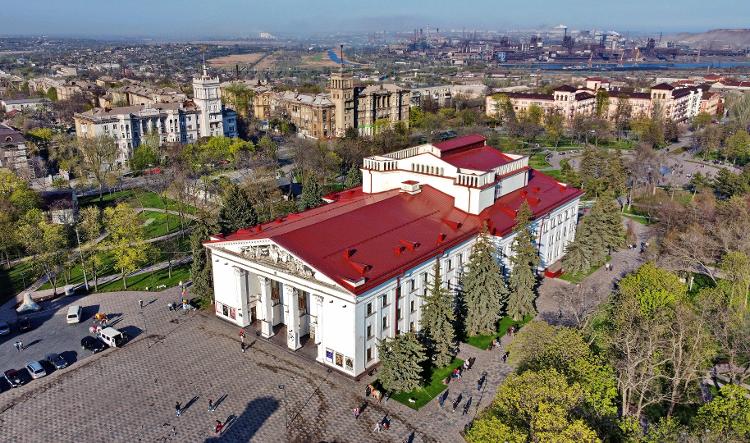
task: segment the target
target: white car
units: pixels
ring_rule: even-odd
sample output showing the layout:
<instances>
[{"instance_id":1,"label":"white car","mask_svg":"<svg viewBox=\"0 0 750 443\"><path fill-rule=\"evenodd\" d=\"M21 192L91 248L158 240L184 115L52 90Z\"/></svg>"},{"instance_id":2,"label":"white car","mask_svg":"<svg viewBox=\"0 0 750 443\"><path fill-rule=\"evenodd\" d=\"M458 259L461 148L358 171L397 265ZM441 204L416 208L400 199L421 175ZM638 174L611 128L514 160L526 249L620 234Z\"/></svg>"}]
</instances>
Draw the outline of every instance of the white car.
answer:
<instances>
[{"instance_id":1,"label":"white car","mask_svg":"<svg viewBox=\"0 0 750 443\"><path fill-rule=\"evenodd\" d=\"M9 324L3 321L0 321L0 336L2 335L6 335L10 334L10 328Z\"/></svg>"},{"instance_id":2,"label":"white car","mask_svg":"<svg viewBox=\"0 0 750 443\"><path fill-rule=\"evenodd\" d=\"M41 378L47 375L46 371L42 366L40 362L36 361L31 361L26 364L26 368L29 373L33 379Z\"/></svg>"}]
</instances>

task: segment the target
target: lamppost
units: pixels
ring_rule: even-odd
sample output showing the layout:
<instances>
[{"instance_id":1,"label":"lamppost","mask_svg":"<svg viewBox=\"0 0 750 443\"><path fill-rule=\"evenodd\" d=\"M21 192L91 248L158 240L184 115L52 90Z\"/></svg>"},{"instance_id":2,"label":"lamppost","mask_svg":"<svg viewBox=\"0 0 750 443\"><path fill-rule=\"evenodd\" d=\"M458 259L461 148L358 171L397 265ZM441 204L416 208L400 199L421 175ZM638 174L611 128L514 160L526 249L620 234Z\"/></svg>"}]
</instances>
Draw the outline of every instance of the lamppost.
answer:
<instances>
[{"instance_id":1,"label":"lamppost","mask_svg":"<svg viewBox=\"0 0 750 443\"><path fill-rule=\"evenodd\" d=\"M86 272L85 265L83 258L79 233L77 225L76 225L74 229L75 231L78 245L78 249L84 280L85 286L87 293L89 290L89 286Z\"/></svg>"},{"instance_id":2,"label":"lamppost","mask_svg":"<svg viewBox=\"0 0 750 443\"><path fill-rule=\"evenodd\" d=\"M282 392L283 390L284 400L285 424L285 426L286 440L289 441L289 419L287 405L287 396L284 384L279 384L278 387Z\"/></svg>"}]
</instances>

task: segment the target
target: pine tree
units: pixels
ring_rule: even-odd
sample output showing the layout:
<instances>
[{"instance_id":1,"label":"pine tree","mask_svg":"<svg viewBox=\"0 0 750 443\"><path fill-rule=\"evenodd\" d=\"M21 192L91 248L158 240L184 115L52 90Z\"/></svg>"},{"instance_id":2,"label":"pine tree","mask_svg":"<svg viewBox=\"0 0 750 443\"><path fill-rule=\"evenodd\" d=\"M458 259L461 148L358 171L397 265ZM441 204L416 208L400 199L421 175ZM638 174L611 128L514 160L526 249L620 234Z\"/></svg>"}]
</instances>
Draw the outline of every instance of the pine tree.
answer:
<instances>
[{"instance_id":1,"label":"pine tree","mask_svg":"<svg viewBox=\"0 0 750 443\"><path fill-rule=\"evenodd\" d=\"M581 231L579 230L574 241L568 244L565 249L565 255L563 259L563 268L567 273L576 274L583 273L587 271L591 268L592 264L590 260L591 255L589 246L581 235Z\"/></svg>"},{"instance_id":2,"label":"pine tree","mask_svg":"<svg viewBox=\"0 0 750 443\"><path fill-rule=\"evenodd\" d=\"M440 269L440 262L436 259L433 281L429 288L423 304L420 325L429 342L435 363L439 367L447 366L451 361L454 353L455 332L453 323L455 318L452 295L443 285Z\"/></svg>"},{"instance_id":3,"label":"pine tree","mask_svg":"<svg viewBox=\"0 0 750 443\"><path fill-rule=\"evenodd\" d=\"M510 259L512 267L509 283L510 293L507 312L517 321L522 320L524 316L537 313L534 306L535 292L537 282L536 269L539 263L539 258L533 240L530 224L532 213L526 201L524 201L517 212L516 221L516 235L512 247L512 255Z\"/></svg>"},{"instance_id":4,"label":"pine tree","mask_svg":"<svg viewBox=\"0 0 750 443\"><path fill-rule=\"evenodd\" d=\"M243 189L235 185L230 185L224 195L221 209L220 209L218 222L220 230L224 234L234 232L240 229L249 227L255 225L258 221L256 212L252 206L250 198Z\"/></svg>"},{"instance_id":5,"label":"pine tree","mask_svg":"<svg viewBox=\"0 0 750 443\"><path fill-rule=\"evenodd\" d=\"M299 205L299 210L305 210L316 207L323 203L322 198L322 191L315 177L311 176L310 175L303 185L302 193L300 198Z\"/></svg>"},{"instance_id":6,"label":"pine tree","mask_svg":"<svg viewBox=\"0 0 750 443\"><path fill-rule=\"evenodd\" d=\"M213 294L211 264L207 251L203 245L204 241L208 240L210 233L210 229L206 223L201 220L191 234L190 240L192 256L191 273L192 282L191 291L200 298L205 300L209 300Z\"/></svg>"},{"instance_id":7,"label":"pine tree","mask_svg":"<svg viewBox=\"0 0 750 443\"><path fill-rule=\"evenodd\" d=\"M361 185L361 174L359 168L353 165L349 170L345 178L344 185L346 189L352 188Z\"/></svg>"},{"instance_id":8,"label":"pine tree","mask_svg":"<svg viewBox=\"0 0 750 443\"><path fill-rule=\"evenodd\" d=\"M377 348L380 362L379 379L386 391L393 392L407 392L418 388L422 385L424 364L427 359L424 346L418 340L414 333L408 332L389 339L388 338L379 342Z\"/></svg>"},{"instance_id":9,"label":"pine tree","mask_svg":"<svg viewBox=\"0 0 750 443\"><path fill-rule=\"evenodd\" d=\"M496 332L498 321L502 311L507 303L508 291L501 268L496 259L496 250L485 226L473 247L471 255L463 281L463 298L466 315L466 335L489 334Z\"/></svg>"}]
</instances>

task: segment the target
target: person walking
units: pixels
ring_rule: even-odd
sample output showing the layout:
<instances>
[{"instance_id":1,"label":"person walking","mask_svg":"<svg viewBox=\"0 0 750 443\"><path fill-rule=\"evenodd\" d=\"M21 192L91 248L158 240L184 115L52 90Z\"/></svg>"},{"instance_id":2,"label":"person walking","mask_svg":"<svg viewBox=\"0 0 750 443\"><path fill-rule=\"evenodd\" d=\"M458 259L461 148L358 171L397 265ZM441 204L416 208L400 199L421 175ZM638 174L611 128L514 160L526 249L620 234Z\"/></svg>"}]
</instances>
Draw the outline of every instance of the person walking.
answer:
<instances>
[{"instance_id":1,"label":"person walking","mask_svg":"<svg viewBox=\"0 0 750 443\"><path fill-rule=\"evenodd\" d=\"M239 337L240 337L242 343L244 343L245 335L246 335L245 330L244 328L241 328L239 333Z\"/></svg>"},{"instance_id":2,"label":"person walking","mask_svg":"<svg viewBox=\"0 0 750 443\"><path fill-rule=\"evenodd\" d=\"M25 349L24 345L22 340L19 340L18 345L19 343L19 349L20 347L19 351L21 351Z\"/></svg>"},{"instance_id":3,"label":"person walking","mask_svg":"<svg viewBox=\"0 0 750 443\"><path fill-rule=\"evenodd\" d=\"M448 391L446 389L445 393L441 394L438 399L440 408L443 408L448 395Z\"/></svg>"},{"instance_id":4,"label":"person walking","mask_svg":"<svg viewBox=\"0 0 750 443\"><path fill-rule=\"evenodd\" d=\"M214 405L212 399L209 399L208 402L208 412L213 412L214 410Z\"/></svg>"},{"instance_id":5,"label":"person walking","mask_svg":"<svg viewBox=\"0 0 750 443\"><path fill-rule=\"evenodd\" d=\"M139 309L142 309L143 307L143 300L141 299L138 300L139 305Z\"/></svg>"},{"instance_id":6,"label":"person walking","mask_svg":"<svg viewBox=\"0 0 750 443\"><path fill-rule=\"evenodd\" d=\"M361 411L360 407L355 407L353 410L353 414L355 419L356 419L360 416L361 412Z\"/></svg>"},{"instance_id":7,"label":"person walking","mask_svg":"<svg viewBox=\"0 0 750 443\"><path fill-rule=\"evenodd\" d=\"M380 433L382 429L382 425L380 421L378 421L375 425L373 431L377 433Z\"/></svg>"},{"instance_id":8,"label":"person walking","mask_svg":"<svg viewBox=\"0 0 750 443\"><path fill-rule=\"evenodd\" d=\"M245 353L245 346L244 342L245 341L241 342L241 352L244 353Z\"/></svg>"},{"instance_id":9,"label":"person walking","mask_svg":"<svg viewBox=\"0 0 750 443\"><path fill-rule=\"evenodd\" d=\"M176 402L175 407L176 416L179 417L180 417L181 413L181 406L179 402Z\"/></svg>"},{"instance_id":10,"label":"person walking","mask_svg":"<svg viewBox=\"0 0 750 443\"><path fill-rule=\"evenodd\" d=\"M17 342L14 342L14 346L18 353L19 352L21 351L20 345L20 342L19 341L15 341Z\"/></svg>"},{"instance_id":11,"label":"person walking","mask_svg":"<svg viewBox=\"0 0 750 443\"><path fill-rule=\"evenodd\" d=\"M216 422L214 430L216 434L220 434L222 432L224 425L220 420L216 420Z\"/></svg>"}]
</instances>

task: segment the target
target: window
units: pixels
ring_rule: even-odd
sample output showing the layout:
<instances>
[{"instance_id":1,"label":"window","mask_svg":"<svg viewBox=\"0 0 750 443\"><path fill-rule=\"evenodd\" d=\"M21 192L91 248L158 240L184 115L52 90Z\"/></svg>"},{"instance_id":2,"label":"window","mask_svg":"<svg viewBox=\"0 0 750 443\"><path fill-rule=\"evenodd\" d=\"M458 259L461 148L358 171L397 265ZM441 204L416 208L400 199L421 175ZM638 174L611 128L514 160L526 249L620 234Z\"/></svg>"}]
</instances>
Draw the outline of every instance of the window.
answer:
<instances>
[{"instance_id":1,"label":"window","mask_svg":"<svg viewBox=\"0 0 750 443\"><path fill-rule=\"evenodd\" d=\"M415 322L411 321L413 322L410 322L409 327L410 332L416 332L415 327Z\"/></svg>"},{"instance_id":2,"label":"window","mask_svg":"<svg viewBox=\"0 0 750 443\"><path fill-rule=\"evenodd\" d=\"M387 294L382 294L380 297L381 302L381 306L384 307L388 305L388 298Z\"/></svg>"},{"instance_id":3,"label":"window","mask_svg":"<svg viewBox=\"0 0 750 443\"><path fill-rule=\"evenodd\" d=\"M451 271L453 268L453 263L452 259L448 259L447 261L447 265L446 267L448 271Z\"/></svg>"},{"instance_id":4,"label":"window","mask_svg":"<svg viewBox=\"0 0 750 443\"><path fill-rule=\"evenodd\" d=\"M383 316L382 319L382 330L386 330L388 327L388 318L387 316Z\"/></svg>"},{"instance_id":5,"label":"window","mask_svg":"<svg viewBox=\"0 0 750 443\"><path fill-rule=\"evenodd\" d=\"M372 302L368 302L366 306L366 315L368 316L372 314L373 314L373 307Z\"/></svg>"},{"instance_id":6,"label":"window","mask_svg":"<svg viewBox=\"0 0 750 443\"><path fill-rule=\"evenodd\" d=\"M414 279L410 279L408 284L409 286L409 291L410 293L415 291L415 281Z\"/></svg>"},{"instance_id":7,"label":"window","mask_svg":"<svg viewBox=\"0 0 750 443\"><path fill-rule=\"evenodd\" d=\"M423 286L426 286L428 282L428 277L426 272L423 272L421 275L422 282Z\"/></svg>"},{"instance_id":8,"label":"window","mask_svg":"<svg viewBox=\"0 0 750 443\"><path fill-rule=\"evenodd\" d=\"M370 339L373 337L372 331L372 327L371 325L367 325L367 338Z\"/></svg>"},{"instance_id":9,"label":"window","mask_svg":"<svg viewBox=\"0 0 750 443\"><path fill-rule=\"evenodd\" d=\"M298 294L298 306L299 314L302 315L307 314L307 298L305 292L299 291Z\"/></svg>"},{"instance_id":10,"label":"window","mask_svg":"<svg viewBox=\"0 0 750 443\"><path fill-rule=\"evenodd\" d=\"M398 307L396 311L396 315L398 320L402 320L403 318L402 311L400 307Z\"/></svg>"},{"instance_id":11,"label":"window","mask_svg":"<svg viewBox=\"0 0 750 443\"><path fill-rule=\"evenodd\" d=\"M410 311L411 313L415 313L416 311L416 305L415 300L411 300L410 303Z\"/></svg>"},{"instance_id":12,"label":"window","mask_svg":"<svg viewBox=\"0 0 750 443\"><path fill-rule=\"evenodd\" d=\"M373 357L372 347L367 347L366 352L366 361L368 362L372 361Z\"/></svg>"}]
</instances>

